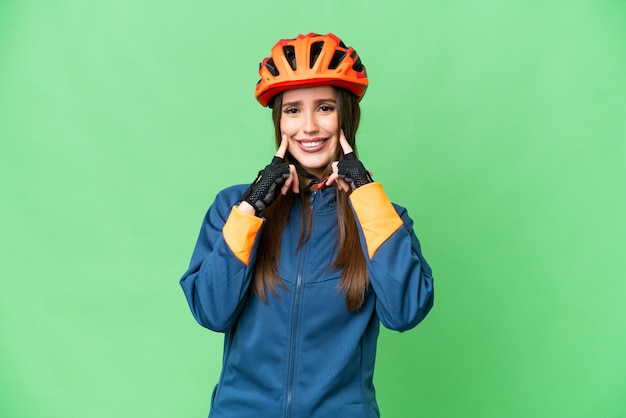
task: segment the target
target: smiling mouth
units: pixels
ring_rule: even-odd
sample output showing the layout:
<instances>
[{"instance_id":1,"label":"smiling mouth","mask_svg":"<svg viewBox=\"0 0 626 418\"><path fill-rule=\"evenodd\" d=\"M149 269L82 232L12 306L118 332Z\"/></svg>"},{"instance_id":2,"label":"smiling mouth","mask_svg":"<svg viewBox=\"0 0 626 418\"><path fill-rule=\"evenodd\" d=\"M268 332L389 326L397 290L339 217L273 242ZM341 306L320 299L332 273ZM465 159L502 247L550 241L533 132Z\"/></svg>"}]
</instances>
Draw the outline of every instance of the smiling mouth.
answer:
<instances>
[{"instance_id":1,"label":"smiling mouth","mask_svg":"<svg viewBox=\"0 0 626 418\"><path fill-rule=\"evenodd\" d=\"M324 143L326 141L322 140L318 140L320 141L300 141L300 143L303 147L308 148L313 148L318 147Z\"/></svg>"},{"instance_id":2,"label":"smiling mouth","mask_svg":"<svg viewBox=\"0 0 626 418\"><path fill-rule=\"evenodd\" d=\"M328 139L317 139L317 138L314 140L298 140L297 142L303 147L308 149L312 149L317 148L324 144L327 140Z\"/></svg>"}]
</instances>

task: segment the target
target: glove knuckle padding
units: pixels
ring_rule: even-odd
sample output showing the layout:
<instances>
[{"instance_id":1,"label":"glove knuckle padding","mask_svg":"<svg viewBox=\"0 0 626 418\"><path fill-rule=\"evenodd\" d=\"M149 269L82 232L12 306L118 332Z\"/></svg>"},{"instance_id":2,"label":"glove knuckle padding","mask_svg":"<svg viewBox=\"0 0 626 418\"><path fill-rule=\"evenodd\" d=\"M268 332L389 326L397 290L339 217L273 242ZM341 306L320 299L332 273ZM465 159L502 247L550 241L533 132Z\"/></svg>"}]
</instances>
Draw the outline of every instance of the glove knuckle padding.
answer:
<instances>
[{"instance_id":1,"label":"glove knuckle padding","mask_svg":"<svg viewBox=\"0 0 626 418\"><path fill-rule=\"evenodd\" d=\"M256 181L252 183L244 195L242 199L252 205L255 209L257 214L273 203L277 196L276 190L278 186L284 183L289 176L289 166L281 157L274 157L271 163L264 168L259 174Z\"/></svg>"},{"instance_id":2,"label":"glove knuckle padding","mask_svg":"<svg viewBox=\"0 0 626 418\"><path fill-rule=\"evenodd\" d=\"M363 165L361 161L357 159L353 152L345 155L345 159L338 162L338 175L346 180L350 184L353 190L365 184L372 182L371 177Z\"/></svg>"}]
</instances>

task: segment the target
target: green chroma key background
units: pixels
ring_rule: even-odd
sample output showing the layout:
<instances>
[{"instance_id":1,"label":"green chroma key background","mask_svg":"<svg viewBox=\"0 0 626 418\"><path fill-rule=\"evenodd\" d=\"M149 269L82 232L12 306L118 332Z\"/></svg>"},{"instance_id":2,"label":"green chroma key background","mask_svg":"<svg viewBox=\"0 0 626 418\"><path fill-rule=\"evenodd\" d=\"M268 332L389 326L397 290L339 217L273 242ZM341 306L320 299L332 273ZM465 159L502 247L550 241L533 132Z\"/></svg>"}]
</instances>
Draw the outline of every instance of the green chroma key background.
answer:
<instances>
[{"instance_id":1,"label":"green chroma key background","mask_svg":"<svg viewBox=\"0 0 626 418\"><path fill-rule=\"evenodd\" d=\"M187 266L204 212L219 190L234 183L248 183L274 153L270 113L253 100L258 64L277 39L309 32L334 32L360 52L372 84L362 103L364 117L358 140L361 158L393 200L407 207L436 278L436 303L430 315L419 327L404 334L381 331L375 382L381 409L385 418L494 417L626 417L626 184L626 4L622 1L322 1L302 3L179 1L2 1L0 11L0 416L10 418L205 417L221 365L222 335L203 330L193 320L177 282Z\"/></svg>"}]
</instances>

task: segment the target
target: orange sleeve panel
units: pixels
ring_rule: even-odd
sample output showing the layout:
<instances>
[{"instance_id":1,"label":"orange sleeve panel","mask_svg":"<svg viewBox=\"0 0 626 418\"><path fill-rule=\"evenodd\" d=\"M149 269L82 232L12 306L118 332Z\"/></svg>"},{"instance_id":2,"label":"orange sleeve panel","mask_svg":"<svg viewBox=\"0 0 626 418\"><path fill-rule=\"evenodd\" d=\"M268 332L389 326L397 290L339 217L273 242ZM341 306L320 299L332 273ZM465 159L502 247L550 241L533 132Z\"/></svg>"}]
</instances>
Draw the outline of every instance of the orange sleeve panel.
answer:
<instances>
[{"instance_id":1,"label":"orange sleeve panel","mask_svg":"<svg viewBox=\"0 0 626 418\"><path fill-rule=\"evenodd\" d=\"M235 205L232 209L230 214L222 230L224 238L229 247L236 257L247 266L249 262L251 251L257 234L263 223L263 219L256 216L247 214L242 211Z\"/></svg>"},{"instance_id":2,"label":"orange sleeve panel","mask_svg":"<svg viewBox=\"0 0 626 418\"><path fill-rule=\"evenodd\" d=\"M366 243L369 256L371 260L379 247L397 230L404 224L398 214L383 190L381 183L374 182L362 186L351 193L350 198L352 205L362 229Z\"/></svg>"}]
</instances>

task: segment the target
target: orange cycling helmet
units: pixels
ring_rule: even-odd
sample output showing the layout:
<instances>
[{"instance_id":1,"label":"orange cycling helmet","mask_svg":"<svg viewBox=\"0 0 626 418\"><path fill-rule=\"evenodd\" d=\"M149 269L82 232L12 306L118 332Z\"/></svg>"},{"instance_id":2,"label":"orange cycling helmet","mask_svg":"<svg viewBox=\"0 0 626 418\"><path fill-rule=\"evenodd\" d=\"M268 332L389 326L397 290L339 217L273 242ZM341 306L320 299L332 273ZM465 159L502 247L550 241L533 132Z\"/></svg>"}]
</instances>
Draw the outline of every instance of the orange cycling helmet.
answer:
<instances>
[{"instance_id":1,"label":"orange cycling helmet","mask_svg":"<svg viewBox=\"0 0 626 418\"><path fill-rule=\"evenodd\" d=\"M259 73L261 78L256 86L255 97L264 106L271 105L272 99L278 94L288 89L311 87L322 85L331 85L345 88L355 94L359 101L365 93L368 83L366 70L356 52L352 47L348 47L334 34L321 35L313 33L305 35L299 35L294 39L284 39L277 42L272 49L270 57L265 58L260 64Z\"/></svg>"}]
</instances>

